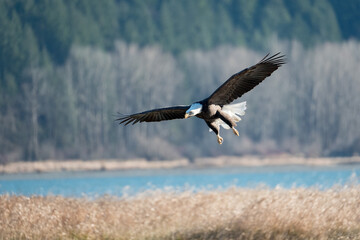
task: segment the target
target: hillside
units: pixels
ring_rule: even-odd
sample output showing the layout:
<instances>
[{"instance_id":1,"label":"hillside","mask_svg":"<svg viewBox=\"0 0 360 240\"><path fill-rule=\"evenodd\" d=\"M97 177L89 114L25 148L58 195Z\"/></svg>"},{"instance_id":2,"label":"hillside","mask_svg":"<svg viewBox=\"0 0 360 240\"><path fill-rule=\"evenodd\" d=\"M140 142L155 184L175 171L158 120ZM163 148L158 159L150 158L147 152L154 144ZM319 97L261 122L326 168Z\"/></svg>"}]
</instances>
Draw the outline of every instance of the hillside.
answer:
<instances>
[{"instance_id":1,"label":"hillside","mask_svg":"<svg viewBox=\"0 0 360 240\"><path fill-rule=\"evenodd\" d=\"M353 114L357 114L357 73L345 70L347 66L356 69L357 59L354 55L360 35L359 2L331 0L317 1L307 0L303 1L259 0L255 1L231 0L170 1L156 0L147 1L113 0L101 1L39 0L0 0L0 162L54 158L79 158L144 157L150 159L178 158L184 156L190 158L206 155L281 152L302 153L312 155L352 155L358 153L360 141L356 129L358 123ZM242 149L230 145L221 149L214 148L209 152L202 132L190 140L179 133L188 135L200 126L197 122L184 125L175 122L168 125L114 131L113 116L119 110L129 112L166 104L187 104L208 94L231 74L261 59L263 52L284 50L290 61L289 67L280 76L284 77L291 76L296 83L281 91L273 103L278 105L258 130L251 125L261 120L261 99L249 96L259 111L243 130L245 134L241 137ZM312 69L305 82L300 78L294 61L306 68ZM334 50L343 53L337 60L327 62L316 58L314 53L328 59ZM350 104L350 110L340 117L331 113ZM319 77L316 68L309 67L308 62L322 66L325 72ZM326 96L346 96L343 101L331 105L332 99ZM276 101L285 102L290 93L295 97L283 108ZM201 71L207 71L206 82L198 81ZM336 88L344 77L349 81L349 85ZM337 76L330 85L325 77ZM334 75L334 66L344 67ZM273 89L269 89L263 96L269 96ZM301 88L303 94L293 94ZM279 119L276 114L283 114L283 120ZM153 139L152 144L148 145L148 139Z\"/></svg>"}]
</instances>

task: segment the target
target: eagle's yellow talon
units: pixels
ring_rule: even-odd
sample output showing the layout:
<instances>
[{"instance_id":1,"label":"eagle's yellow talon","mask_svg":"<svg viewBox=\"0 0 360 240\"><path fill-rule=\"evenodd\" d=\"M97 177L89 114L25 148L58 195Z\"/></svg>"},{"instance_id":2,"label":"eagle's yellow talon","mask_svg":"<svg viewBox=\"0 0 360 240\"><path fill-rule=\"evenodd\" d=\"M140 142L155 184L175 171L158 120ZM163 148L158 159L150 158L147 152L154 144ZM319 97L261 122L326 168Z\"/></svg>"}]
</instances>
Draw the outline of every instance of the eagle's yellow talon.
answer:
<instances>
[{"instance_id":1,"label":"eagle's yellow talon","mask_svg":"<svg viewBox=\"0 0 360 240\"><path fill-rule=\"evenodd\" d=\"M223 142L223 138L219 136L217 136L217 140L219 144L222 144Z\"/></svg>"},{"instance_id":2,"label":"eagle's yellow talon","mask_svg":"<svg viewBox=\"0 0 360 240\"><path fill-rule=\"evenodd\" d=\"M236 127L232 127L233 131L235 135L239 136L239 132L234 128Z\"/></svg>"}]
</instances>

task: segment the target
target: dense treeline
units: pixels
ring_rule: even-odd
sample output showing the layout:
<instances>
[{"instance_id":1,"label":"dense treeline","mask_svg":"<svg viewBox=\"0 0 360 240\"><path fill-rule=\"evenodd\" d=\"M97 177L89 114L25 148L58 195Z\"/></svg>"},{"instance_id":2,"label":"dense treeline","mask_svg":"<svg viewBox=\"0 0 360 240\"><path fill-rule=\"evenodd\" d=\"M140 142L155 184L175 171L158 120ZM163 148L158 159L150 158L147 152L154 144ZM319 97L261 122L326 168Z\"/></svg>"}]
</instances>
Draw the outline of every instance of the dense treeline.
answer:
<instances>
[{"instance_id":1,"label":"dense treeline","mask_svg":"<svg viewBox=\"0 0 360 240\"><path fill-rule=\"evenodd\" d=\"M324 42L338 42L352 38L360 39L358 12L360 5L357 1L349 1L345 4L337 0L312 1L308 0L291 2L278 0L267 1L261 0L252 1L232 0L169 1L159 0L144 1L114 0L101 1L39 0L0 0L0 161L8 161L21 159L126 157L169 158L198 156L208 151L207 142L211 147L210 155L284 151L320 155L353 154L359 151L359 140L356 135L358 107L353 103L359 100L356 93L358 81L354 72L346 73L334 69L354 67L358 61L352 54L358 46L357 42L319 46ZM281 47L290 57L289 67L281 72L275 83L284 86L278 80L285 77L294 81L281 91L284 95L273 97L275 111L269 104L265 119L260 116L265 112L261 102L267 95L266 104L270 103L272 86L268 85L261 99L250 98L256 112L248 113L251 120L246 127L241 127L244 134L240 139L242 148L238 148L239 139L219 148L207 136L206 127L196 121L167 123L159 125L146 125L128 129L116 128L113 114L120 110L125 113L163 105L191 103L199 93L203 98L231 74L259 60L263 55L244 48L278 51ZM268 43L286 39L294 39L300 44L281 44L276 47ZM343 53L338 62L328 63L332 51ZM330 94L322 93L322 89L328 89L329 78L333 83ZM336 88L337 80L350 81L341 88ZM299 69L310 68L306 73L293 67L294 61L300 65ZM346 114L330 114L340 109L346 109ZM309 63L324 66L323 72ZM348 100L335 101L343 94ZM296 96L289 103L288 96ZM318 56L326 57L326 62ZM314 74L322 79L318 81ZM284 105L283 100L291 105Z\"/></svg>"},{"instance_id":2,"label":"dense treeline","mask_svg":"<svg viewBox=\"0 0 360 240\"><path fill-rule=\"evenodd\" d=\"M235 72L257 62L264 55L244 48L222 47L209 51L188 51L176 58L156 47L139 48L138 46L118 42L112 52L86 47L77 47L72 49L69 57L63 66L48 68L32 68L27 71L29 83L23 85L25 109L20 117L21 124L9 114L2 116L2 132L16 134L24 138L21 143L26 146L24 153L21 144L11 148L11 139L1 138L3 147L9 147L3 156L21 158L25 153L30 158L40 159L57 158L123 158L140 157L166 159L184 157L192 158L205 155L260 154L284 152L316 156L323 155L348 155L359 154L360 118L360 94L359 69L360 43L350 41L342 44L328 44L307 50L297 43L275 44L269 49L273 52L280 49L287 53L289 63L253 91L241 98L248 101L248 111L239 125L240 137L234 136L231 131L222 131L225 142L222 146L218 145L215 137L201 120L194 119L136 125L129 127L119 127L114 121L116 112L131 113L155 107L162 107L175 104L188 104L207 96L228 77ZM333 55L340 51L342 55Z\"/></svg>"},{"instance_id":3,"label":"dense treeline","mask_svg":"<svg viewBox=\"0 0 360 240\"><path fill-rule=\"evenodd\" d=\"M236 0L221 1L211 0L205 0L193 1L189 0L179 1L173 0L169 1L159 0L144 1L140 0L108 0L104 1L90 0L86 1L54 0L50 1L44 0L0 0L0 43L1 55L0 62L2 79L6 73L16 75L22 69L28 66L35 55L46 61L48 56L54 63L62 63L67 59L71 46L76 45L96 46L108 50L114 48L114 41L119 39L142 46L154 44L176 53L189 49L209 49L224 44L240 45L261 48L267 47L263 40L275 34L281 39L295 39L308 46L325 41L337 41L350 38L360 38L358 13L360 9L360 3L356 1L326 0L319 1L303 0L305 1L259 0L252 1Z\"/></svg>"}]
</instances>

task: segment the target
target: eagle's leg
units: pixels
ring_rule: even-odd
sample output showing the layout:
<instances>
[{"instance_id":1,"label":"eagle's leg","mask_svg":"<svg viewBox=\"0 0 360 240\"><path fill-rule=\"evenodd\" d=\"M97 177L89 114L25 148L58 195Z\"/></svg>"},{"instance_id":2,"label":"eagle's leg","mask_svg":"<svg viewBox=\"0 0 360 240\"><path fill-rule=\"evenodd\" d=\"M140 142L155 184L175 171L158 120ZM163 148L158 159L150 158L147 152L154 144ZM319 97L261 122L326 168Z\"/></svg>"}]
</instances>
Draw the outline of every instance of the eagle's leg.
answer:
<instances>
[{"instance_id":1,"label":"eagle's leg","mask_svg":"<svg viewBox=\"0 0 360 240\"><path fill-rule=\"evenodd\" d=\"M205 121L208 126L217 136L217 140L219 144L222 144L223 142L223 138L219 135L220 129L221 128L212 121Z\"/></svg>"},{"instance_id":2,"label":"eagle's leg","mask_svg":"<svg viewBox=\"0 0 360 240\"><path fill-rule=\"evenodd\" d=\"M219 118L223 121L231 128L232 128L234 134L238 136L239 136L239 132L235 129L236 124L237 125L235 121L233 121L231 117L226 113L220 110L220 111L217 112Z\"/></svg>"}]
</instances>

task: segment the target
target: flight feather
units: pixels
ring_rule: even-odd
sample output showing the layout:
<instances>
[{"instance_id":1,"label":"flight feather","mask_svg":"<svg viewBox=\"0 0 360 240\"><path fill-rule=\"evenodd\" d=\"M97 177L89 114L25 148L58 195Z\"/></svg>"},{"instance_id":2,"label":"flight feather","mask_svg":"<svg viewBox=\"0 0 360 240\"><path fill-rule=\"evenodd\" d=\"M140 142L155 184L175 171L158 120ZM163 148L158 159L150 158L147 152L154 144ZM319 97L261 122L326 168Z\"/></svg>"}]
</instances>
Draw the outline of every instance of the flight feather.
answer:
<instances>
[{"instance_id":1,"label":"flight feather","mask_svg":"<svg viewBox=\"0 0 360 240\"><path fill-rule=\"evenodd\" d=\"M280 55L280 52L274 55L269 57L269 53L260 61L256 64L237 73L232 76L223 84L208 98L209 104L215 104L223 106L230 103L252 89L269 76L282 65L285 63L284 55Z\"/></svg>"},{"instance_id":2,"label":"flight feather","mask_svg":"<svg viewBox=\"0 0 360 240\"><path fill-rule=\"evenodd\" d=\"M131 123L135 124L139 122L156 122L163 121L167 120L180 119L184 118L186 110L190 107L188 106L173 106L175 107L162 108L146 111L129 115L124 115L117 119L115 120L119 121L119 124L123 124L127 125Z\"/></svg>"}]
</instances>

